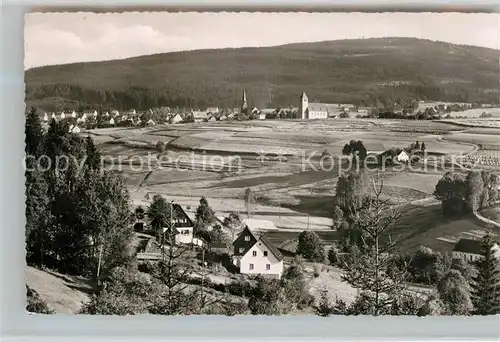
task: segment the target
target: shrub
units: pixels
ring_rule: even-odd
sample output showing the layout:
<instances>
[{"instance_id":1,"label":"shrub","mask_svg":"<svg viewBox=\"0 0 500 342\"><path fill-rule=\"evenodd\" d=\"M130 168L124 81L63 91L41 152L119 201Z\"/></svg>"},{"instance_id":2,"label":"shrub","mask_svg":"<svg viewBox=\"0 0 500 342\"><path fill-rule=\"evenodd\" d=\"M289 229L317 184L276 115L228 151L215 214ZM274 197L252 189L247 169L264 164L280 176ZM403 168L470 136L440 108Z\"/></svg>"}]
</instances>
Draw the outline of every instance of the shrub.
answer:
<instances>
[{"instance_id":1,"label":"shrub","mask_svg":"<svg viewBox=\"0 0 500 342\"><path fill-rule=\"evenodd\" d=\"M321 272L321 268L320 265L316 264L315 266L314 264L314 277L319 277Z\"/></svg>"},{"instance_id":2,"label":"shrub","mask_svg":"<svg viewBox=\"0 0 500 342\"><path fill-rule=\"evenodd\" d=\"M40 298L39 294L28 286L26 284L27 298L27 304L26 309L27 311L32 313L47 314L54 314L54 311L50 309L49 308L45 302Z\"/></svg>"}]
</instances>

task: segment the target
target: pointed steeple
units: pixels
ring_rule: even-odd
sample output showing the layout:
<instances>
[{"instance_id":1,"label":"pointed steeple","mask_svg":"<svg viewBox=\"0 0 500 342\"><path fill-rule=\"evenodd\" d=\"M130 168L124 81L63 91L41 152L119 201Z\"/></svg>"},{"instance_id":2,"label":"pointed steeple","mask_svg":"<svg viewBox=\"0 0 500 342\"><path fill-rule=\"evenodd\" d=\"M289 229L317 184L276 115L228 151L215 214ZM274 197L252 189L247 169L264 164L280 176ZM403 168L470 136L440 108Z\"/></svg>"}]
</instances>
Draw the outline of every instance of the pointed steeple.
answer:
<instances>
[{"instance_id":1,"label":"pointed steeple","mask_svg":"<svg viewBox=\"0 0 500 342\"><path fill-rule=\"evenodd\" d=\"M243 92L241 108L241 112L245 114L248 109L248 106L246 94L246 90L244 88Z\"/></svg>"}]
</instances>

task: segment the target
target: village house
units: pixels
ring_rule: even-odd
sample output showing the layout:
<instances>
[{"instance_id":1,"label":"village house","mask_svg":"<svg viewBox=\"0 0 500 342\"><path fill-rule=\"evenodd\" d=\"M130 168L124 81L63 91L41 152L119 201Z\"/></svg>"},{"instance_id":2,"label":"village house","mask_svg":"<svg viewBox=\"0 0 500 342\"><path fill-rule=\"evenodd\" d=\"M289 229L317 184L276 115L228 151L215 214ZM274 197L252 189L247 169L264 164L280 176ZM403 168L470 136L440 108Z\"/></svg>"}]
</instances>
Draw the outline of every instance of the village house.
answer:
<instances>
[{"instance_id":1,"label":"village house","mask_svg":"<svg viewBox=\"0 0 500 342\"><path fill-rule=\"evenodd\" d=\"M193 121L196 123L206 122L208 118L207 116L207 112L201 111L193 111L192 113Z\"/></svg>"},{"instance_id":2,"label":"village house","mask_svg":"<svg viewBox=\"0 0 500 342\"><path fill-rule=\"evenodd\" d=\"M400 152L396 158L396 160L400 163L408 163L410 159L410 158L409 154L405 151L404 150Z\"/></svg>"},{"instance_id":3,"label":"village house","mask_svg":"<svg viewBox=\"0 0 500 342\"><path fill-rule=\"evenodd\" d=\"M114 118L112 118L109 120L109 124L111 125L115 125L115 121Z\"/></svg>"},{"instance_id":4,"label":"village house","mask_svg":"<svg viewBox=\"0 0 500 342\"><path fill-rule=\"evenodd\" d=\"M76 125L74 125L72 124L69 129L70 134L71 133L73 133L77 134L81 132L81 129Z\"/></svg>"},{"instance_id":5,"label":"village house","mask_svg":"<svg viewBox=\"0 0 500 342\"><path fill-rule=\"evenodd\" d=\"M482 241L480 240L466 239L462 238L457 242L452 251L452 258L462 259L468 262L474 262L478 260L482 257L481 253L482 245ZM494 254L498 257L500 257L500 249L498 243L493 246Z\"/></svg>"},{"instance_id":6,"label":"village house","mask_svg":"<svg viewBox=\"0 0 500 342\"><path fill-rule=\"evenodd\" d=\"M154 121L151 119L149 119L146 123L147 126L152 126L156 125L155 121Z\"/></svg>"},{"instance_id":7,"label":"village house","mask_svg":"<svg viewBox=\"0 0 500 342\"><path fill-rule=\"evenodd\" d=\"M199 239L194 237L193 233L194 227L194 223L184 210L181 205L174 203L171 204L172 211L172 215L173 233L175 237L175 244L194 244L199 246L203 246L203 241ZM167 241L168 235L170 232L170 228L163 227L163 234L166 234L165 238Z\"/></svg>"},{"instance_id":8,"label":"village house","mask_svg":"<svg viewBox=\"0 0 500 342\"><path fill-rule=\"evenodd\" d=\"M219 108L217 107L208 107L206 110L207 113L218 114L219 112Z\"/></svg>"},{"instance_id":9,"label":"village house","mask_svg":"<svg viewBox=\"0 0 500 342\"><path fill-rule=\"evenodd\" d=\"M233 265L239 268L241 274L265 275L280 278L283 272L283 256L279 250L266 238L262 235L261 237L258 232L252 231L246 226L233 243L234 254L233 255Z\"/></svg>"},{"instance_id":10,"label":"village house","mask_svg":"<svg viewBox=\"0 0 500 342\"><path fill-rule=\"evenodd\" d=\"M173 116L172 117L169 121L172 125L173 124L179 123L183 121L183 119L181 115L177 113Z\"/></svg>"}]
</instances>

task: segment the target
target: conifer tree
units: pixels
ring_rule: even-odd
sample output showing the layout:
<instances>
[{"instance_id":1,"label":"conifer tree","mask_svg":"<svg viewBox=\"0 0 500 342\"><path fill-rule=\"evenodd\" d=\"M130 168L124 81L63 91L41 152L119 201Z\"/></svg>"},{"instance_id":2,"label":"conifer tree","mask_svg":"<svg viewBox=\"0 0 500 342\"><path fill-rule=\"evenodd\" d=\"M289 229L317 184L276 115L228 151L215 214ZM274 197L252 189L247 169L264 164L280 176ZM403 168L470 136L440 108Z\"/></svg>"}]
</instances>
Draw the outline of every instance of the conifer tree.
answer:
<instances>
[{"instance_id":1,"label":"conifer tree","mask_svg":"<svg viewBox=\"0 0 500 342\"><path fill-rule=\"evenodd\" d=\"M37 112L35 108L32 108L26 118L25 129L25 152L27 156L32 156L38 158L42 150L43 134L41 123Z\"/></svg>"},{"instance_id":2,"label":"conifer tree","mask_svg":"<svg viewBox=\"0 0 500 342\"><path fill-rule=\"evenodd\" d=\"M493 246L494 248L495 243L491 235L489 233L484 236L481 251L482 257L477 263L477 274L473 279L471 284L472 290L472 299L474 307L474 313L478 315L494 315L500 313L500 263L499 259L494 253Z\"/></svg>"},{"instance_id":3,"label":"conifer tree","mask_svg":"<svg viewBox=\"0 0 500 342\"><path fill-rule=\"evenodd\" d=\"M359 303L363 303L360 313L375 315L388 314L392 306L400 300L406 286L406 270L394 270L388 272L390 261L390 254L395 242L390 240L386 243L382 243L382 238L390 234L390 230L400 215L399 211L389 208L388 204L380 198L383 190L383 180L378 177L372 181L374 198L363 207L352 214L354 228L360 232L362 242L361 253L353 253L346 261L346 271L342 279L360 291Z\"/></svg>"},{"instance_id":4,"label":"conifer tree","mask_svg":"<svg viewBox=\"0 0 500 342\"><path fill-rule=\"evenodd\" d=\"M101 156L99 152L95 146L93 141L89 134L86 139L86 158L85 162L88 167L93 170L96 170L100 168L101 158Z\"/></svg>"}]
</instances>

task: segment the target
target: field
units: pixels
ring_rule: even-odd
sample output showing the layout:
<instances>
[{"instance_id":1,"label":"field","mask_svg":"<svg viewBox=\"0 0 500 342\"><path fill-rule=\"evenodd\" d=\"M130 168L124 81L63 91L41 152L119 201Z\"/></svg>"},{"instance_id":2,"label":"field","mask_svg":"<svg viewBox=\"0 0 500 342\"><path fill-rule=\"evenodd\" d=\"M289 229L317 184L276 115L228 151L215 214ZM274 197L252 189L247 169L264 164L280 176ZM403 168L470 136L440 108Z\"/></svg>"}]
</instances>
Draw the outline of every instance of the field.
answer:
<instances>
[{"instance_id":1,"label":"field","mask_svg":"<svg viewBox=\"0 0 500 342\"><path fill-rule=\"evenodd\" d=\"M492 170L500 170L500 164L495 161L500 152L499 128L473 128L446 122L363 119L330 119L305 121L296 120L231 122L204 124L165 125L139 129L103 129L91 131L104 157L114 161L109 166L120 171L131 191L131 199L135 205L147 205L154 194L162 194L184 206L193 217L201 195L205 196L218 217L222 218L233 210L246 216L246 207L243 199L246 188L252 188L257 201L252 207L252 218L272 220L279 229L274 232L268 232L270 240L277 243L296 238L304 229L314 230L329 244L337 239L337 232L331 229L331 207L338 175L348 169L349 163L335 159L319 160L326 149L333 156L340 156L344 145L353 139L362 141L368 151L379 152L392 148L404 148L416 142L425 142L429 159L406 168L388 167L384 170L384 197L404 209L404 218L397 225L395 234L400 235L402 249L413 250L424 244L441 251L449 251L458 237L484 230L484 225L471 216L450 222L443 220L439 205L431 198L435 185L448 167L455 166L450 160L480 160ZM159 154L153 147L159 140L168 142L165 153Z\"/></svg>"}]
</instances>

